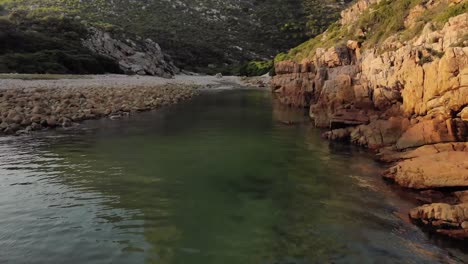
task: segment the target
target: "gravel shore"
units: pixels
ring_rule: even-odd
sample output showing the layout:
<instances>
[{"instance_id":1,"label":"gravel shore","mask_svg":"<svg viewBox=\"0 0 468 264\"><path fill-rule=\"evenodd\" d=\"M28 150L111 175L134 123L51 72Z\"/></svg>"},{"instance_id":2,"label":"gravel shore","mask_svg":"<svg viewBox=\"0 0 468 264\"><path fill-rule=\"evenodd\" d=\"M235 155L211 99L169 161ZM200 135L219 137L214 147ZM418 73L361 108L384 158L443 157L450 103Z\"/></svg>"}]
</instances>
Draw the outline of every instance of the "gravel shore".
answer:
<instances>
[{"instance_id":1,"label":"gravel shore","mask_svg":"<svg viewBox=\"0 0 468 264\"><path fill-rule=\"evenodd\" d=\"M172 79L144 76L104 75L100 76L79 76L79 78L44 80L37 79L31 80L24 80L17 77L13 78L0 79L0 134L22 134L37 130L60 127L66 128L75 126L81 121L106 117L113 119L117 119L135 112L146 111L173 104L189 99L198 94L199 89L213 89L226 87L226 83L243 84L238 77L230 77L218 78L211 76L198 76L180 75Z\"/></svg>"},{"instance_id":2,"label":"gravel shore","mask_svg":"<svg viewBox=\"0 0 468 264\"><path fill-rule=\"evenodd\" d=\"M67 80L67 76L63 79L41 79L27 80L21 78L22 75L10 75L12 78L0 78L0 89L46 88L81 88L100 87L119 88L127 86L150 87L165 85L169 84L207 86L213 87L222 85L224 83L242 84L241 78L234 76L226 76L222 78L217 78L214 76L178 75L171 79L149 76L108 75L90 75L70 76Z\"/></svg>"}]
</instances>

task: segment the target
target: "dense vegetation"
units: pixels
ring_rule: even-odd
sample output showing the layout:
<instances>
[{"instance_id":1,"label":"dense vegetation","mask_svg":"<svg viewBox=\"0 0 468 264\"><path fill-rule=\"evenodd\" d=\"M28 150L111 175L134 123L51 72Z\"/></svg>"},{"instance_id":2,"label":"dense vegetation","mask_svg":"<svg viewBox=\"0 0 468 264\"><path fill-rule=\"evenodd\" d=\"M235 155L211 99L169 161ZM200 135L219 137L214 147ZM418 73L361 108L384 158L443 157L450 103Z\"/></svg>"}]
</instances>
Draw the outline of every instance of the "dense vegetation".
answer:
<instances>
[{"instance_id":1,"label":"dense vegetation","mask_svg":"<svg viewBox=\"0 0 468 264\"><path fill-rule=\"evenodd\" d=\"M311 58L318 47L328 48L330 47L344 45L347 40L356 40L362 42L364 48L380 47L382 42L394 34L401 41L406 41L418 35L423 29L427 22L432 22L437 27L442 27L451 17L468 12L468 2L452 5L447 2L441 2L435 7L427 10L417 18L414 25L410 27L405 27L405 21L411 9L416 6L427 2L427 0L385 0L373 6L359 17L356 22L350 25L342 25L338 22L334 23L322 34L305 42L286 53L281 53L275 57L275 61L291 60L300 61L306 58Z\"/></svg>"},{"instance_id":2,"label":"dense vegetation","mask_svg":"<svg viewBox=\"0 0 468 264\"><path fill-rule=\"evenodd\" d=\"M107 1L101 0L0 0L0 4L10 12L14 10L27 10L36 14L53 12L97 26L134 33L155 40L175 61L178 66L190 70L212 72L223 70L228 72L251 60L270 60L276 54L300 43L324 30L329 24L337 19L339 11L351 0L196 0L165 1L161 0L142 0L138 1L122 0Z\"/></svg>"},{"instance_id":3,"label":"dense vegetation","mask_svg":"<svg viewBox=\"0 0 468 264\"><path fill-rule=\"evenodd\" d=\"M92 53L81 45L81 39L87 32L83 25L73 20L67 19L63 17L49 16L42 17L39 19L32 14L20 11L16 11L7 16L0 17L0 72L33 73L59 73L96 74L109 72L114 73L121 73L117 64L109 58Z\"/></svg>"}]
</instances>

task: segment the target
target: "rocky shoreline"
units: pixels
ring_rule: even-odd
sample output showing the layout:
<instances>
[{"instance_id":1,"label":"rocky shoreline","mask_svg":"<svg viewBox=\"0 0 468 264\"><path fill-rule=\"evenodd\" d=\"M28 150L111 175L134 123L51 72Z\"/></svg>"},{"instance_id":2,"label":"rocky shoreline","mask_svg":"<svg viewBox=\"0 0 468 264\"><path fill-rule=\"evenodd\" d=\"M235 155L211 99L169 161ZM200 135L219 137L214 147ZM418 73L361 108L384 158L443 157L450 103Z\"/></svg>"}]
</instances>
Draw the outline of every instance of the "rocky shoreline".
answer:
<instances>
[{"instance_id":1,"label":"rocky shoreline","mask_svg":"<svg viewBox=\"0 0 468 264\"><path fill-rule=\"evenodd\" d=\"M401 42L394 35L383 42L382 47L363 49L360 42L349 39L343 47L339 45L331 48L317 48L312 56L302 61L282 61L275 65L276 74L270 84L272 90L282 103L294 107L306 107L310 109L310 116L317 127L330 128L323 136L330 140L345 141L365 147L377 152L379 159L387 163L389 168L382 176L403 187L429 196L425 204L410 211L409 216L414 222L451 237L461 239L468 239L468 47L465 39L468 34L468 13L453 17L440 29L428 22L420 34L409 41ZM365 0L361 0L344 13L343 19L357 17L372 4ZM419 9L429 10L438 4L431 2L424 6L417 5L405 22L410 29ZM449 4L456 5L458 1L441 1Z\"/></svg>"},{"instance_id":2,"label":"rocky shoreline","mask_svg":"<svg viewBox=\"0 0 468 264\"><path fill-rule=\"evenodd\" d=\"M217 85L214 79L209 77L183 77L170 80L161 78L149 77L115 76L82 76L84 79L34 80L4 79L0 81L0 134L9 135L20 135L40 130L58 128L71 128L78 125L82 121L86 120L104 118L117 119L134 113L152 110L187 100L199 94L200 87Z\"/></svg>"}]
</instances>

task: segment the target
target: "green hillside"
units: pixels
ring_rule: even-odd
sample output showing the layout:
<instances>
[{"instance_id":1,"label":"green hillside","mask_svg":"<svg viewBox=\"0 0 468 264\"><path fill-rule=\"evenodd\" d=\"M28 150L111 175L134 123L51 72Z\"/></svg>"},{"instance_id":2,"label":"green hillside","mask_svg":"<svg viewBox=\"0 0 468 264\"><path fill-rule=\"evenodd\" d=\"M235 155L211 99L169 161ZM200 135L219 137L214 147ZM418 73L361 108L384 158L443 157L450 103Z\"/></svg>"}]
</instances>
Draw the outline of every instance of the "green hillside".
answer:
<instances>
[{"instance_id":1,"label":"green hillside","mask_svg":"<svg viewBox=\"0 0 468 264\"><path fill-rule=\"evenodd\" d=\"M339 11L350 1L336 0L229 0L183 0L179 1L147 0L138 1L122 0L107 1L75 0L0 0L5 14L18 10L25 10L32 13L37 17L47 17L52 13L84 23L152 38L173 58L178 66L189 70L202 71L215 71L255 59L265 60L270 59L276 54L300 43L324 30L333 21L337 19Z\"/></svg>"},{"instance_id":2,"label":"green hillside","mask_svg":"<svg viewBox=\"0 0 468 264\"><path fill-rule=\"evenodd\" d=\"M95 54L82 46L81 42L81 38L87 34L86 28L79 22L62 17L52 16L41 16L40 19L31 14L19 11L10 14L8 17L0 17L0 72L7 73L11 72L24 73L56 73L65 74L69 73L80 74L121 73L118 65L112 60L106 57Z\"/></svg>"}]
</instances>

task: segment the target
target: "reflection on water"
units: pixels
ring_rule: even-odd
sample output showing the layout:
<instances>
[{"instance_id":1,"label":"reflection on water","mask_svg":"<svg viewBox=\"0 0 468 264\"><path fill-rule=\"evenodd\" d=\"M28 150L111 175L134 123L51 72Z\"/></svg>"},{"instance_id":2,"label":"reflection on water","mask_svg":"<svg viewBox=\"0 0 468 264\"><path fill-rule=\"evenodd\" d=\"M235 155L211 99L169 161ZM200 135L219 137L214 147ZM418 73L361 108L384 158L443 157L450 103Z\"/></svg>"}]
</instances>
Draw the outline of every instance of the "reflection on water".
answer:
<instances>
[{"instance_id":1,"label":"reflection on water","mask_svg":"<svg viewBox=\"0 0 468 264\"><path fill-rule=\"evenodd\" d=\"M468 258L458 249L437 245L418 229L402 220L398 214L414 205L399 199L378 177L381 169L367 154L348 146L337 144L332 145L320 139L320 132L305 124L302 112L272 108L271 98L265 92L236 90L207 94L185 104L115 122L107 120L88 122L80 132L52 132L29 138L1 138L0 146L0 262L23 263L248 263L380 263L406 262L413 263L462 262Z\"/></svg>"}]
</instances>

